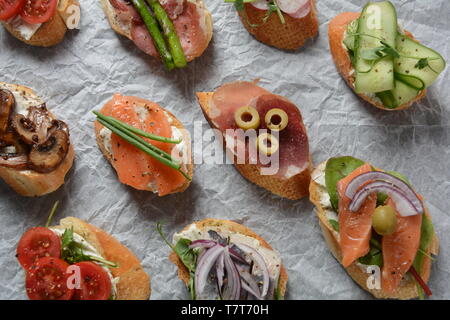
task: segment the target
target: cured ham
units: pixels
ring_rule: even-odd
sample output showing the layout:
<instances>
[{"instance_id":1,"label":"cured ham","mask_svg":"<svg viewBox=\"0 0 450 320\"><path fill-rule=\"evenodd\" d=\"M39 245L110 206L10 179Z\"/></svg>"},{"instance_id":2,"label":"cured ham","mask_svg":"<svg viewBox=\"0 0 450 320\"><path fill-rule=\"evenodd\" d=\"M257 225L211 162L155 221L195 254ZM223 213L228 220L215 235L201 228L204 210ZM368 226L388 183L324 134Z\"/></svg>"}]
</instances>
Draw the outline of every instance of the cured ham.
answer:
<instances>
[{"instance_id":1,"label":"cured ham","mask_svg":"<svg viewBox=\"0 0 450 320\"><path fill-rule=\"evenodd\" d=\"M294 18L300 19L308 15L311 10L312 6L311 0L276 0L276 2L281 11L289 15ZM262 10L268 10L268 0L259 0L251 3L255 8Z\"/></svg>"}]
</instances>

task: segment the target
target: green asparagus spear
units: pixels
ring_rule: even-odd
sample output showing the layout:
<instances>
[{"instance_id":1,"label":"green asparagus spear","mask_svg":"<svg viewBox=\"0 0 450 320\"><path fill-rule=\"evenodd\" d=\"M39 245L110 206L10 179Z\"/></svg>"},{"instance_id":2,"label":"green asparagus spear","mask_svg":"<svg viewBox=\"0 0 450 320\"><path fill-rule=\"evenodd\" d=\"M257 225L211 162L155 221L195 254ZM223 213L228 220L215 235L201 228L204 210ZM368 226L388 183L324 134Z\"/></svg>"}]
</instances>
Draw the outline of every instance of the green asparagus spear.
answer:
<instances>
[{"instance_id":1,"label":"green asparagus spear","mask_svg":"<svg viewBox=\"0 0 450 320\"><path fill-rule=\"evenodd\" d=\"M155 16L160 26L169 46L170 53L171 53L176 67L181 68L186 66L187 64L186 58L178 36L172 21L171 20L165 10L161 5L158 0L146 0L149 5L152 9Z\"/></svg>"},{"instance_id":2,"label":"green asparagus spear","mask_svg":"<svg viewBox=\"0 0 450 320\"><path fill-rule=\"evenodd\" d=\"M157 22L150 12L149 8L145 4L144 0L131 0L135 8L136 8L144 22L152 38L156 48L158 51L167 69L171 70L175 67L172 55L168 49L163 37L161 33Z\"/></svg>"}]
</instances>

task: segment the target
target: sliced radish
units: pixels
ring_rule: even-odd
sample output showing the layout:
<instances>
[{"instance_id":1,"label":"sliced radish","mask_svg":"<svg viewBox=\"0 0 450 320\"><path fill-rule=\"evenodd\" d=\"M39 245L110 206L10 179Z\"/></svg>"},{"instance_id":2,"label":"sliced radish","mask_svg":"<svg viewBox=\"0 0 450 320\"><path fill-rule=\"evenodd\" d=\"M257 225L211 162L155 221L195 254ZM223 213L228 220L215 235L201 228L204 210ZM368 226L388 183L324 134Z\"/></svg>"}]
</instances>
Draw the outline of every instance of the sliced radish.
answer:
<instances>
[{"instance_id":1,"label":"sliced radish","mask_svg":"<svg viewBox=\"0 0 450 320\"><path fill-rule=\"evenodd\" d=\"M301 18L305 17L311 10L311 1L309 0L276 0L276 2L280 10L294 18L300 19Z\"/></svg>"}]
</instances>

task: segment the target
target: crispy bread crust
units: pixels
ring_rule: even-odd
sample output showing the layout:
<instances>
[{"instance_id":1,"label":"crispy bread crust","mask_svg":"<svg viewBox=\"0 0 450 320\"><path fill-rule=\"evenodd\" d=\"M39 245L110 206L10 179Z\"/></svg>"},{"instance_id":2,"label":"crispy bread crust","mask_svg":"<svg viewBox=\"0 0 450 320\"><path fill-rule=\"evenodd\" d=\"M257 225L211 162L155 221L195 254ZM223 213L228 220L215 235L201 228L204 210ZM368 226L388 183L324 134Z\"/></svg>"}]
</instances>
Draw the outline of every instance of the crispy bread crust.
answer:
<instances>
[{"instance_id":1,"label":"crispy bread crust","mask_svg":"<svg viewBox=\"0 0 450 320\"><path fill-rule=\"evenodd\" d=\"M346 49L344 48L343 43L345 32L348 24L359 17L360 13L348 12L344 12L330 21L328 31L330 49L333 59L338 70L350 88L354 91L354 86L355 78L352 63L349 55ZM376 107L383 110L390 111L395 111L404 110L410 107L415 102L423 98L426 94L426 89L421 91L417 97L411 101L393 109L386 108L383 104L363 94L359 94L355 92L359 97ZM407 36L414 39L411 33L406 31Z\"/></svg>"},{"instance_id":2,"label":"crispy bread crust","mask_svg":"<svg viewBox=\"0 0 450 320\"><path fill-rule=\"evenodd\" d=\"M148 300L151 294L150 279L148 275L144 270L138 258L127 248L112 236L106 232L80 219L73 217L68 217L61 220L58 227L64 229L73 227L75 233L77 233L89 242L106 260L114 262L118 264L118 268L111 268L110 271L114 277L120 277L117 287L117 300Z\"/></svg>"},{"instance_id":3,"label":"crispy bread crust","mask_svg":"<svg viewBox=\"0 0 450 320\"><path fill-rule=\"evenodd\" d=\"M41 173L31 170L20 170L0 166L0 177L18 193L23 196L33 197L36 196L41 196L52 192L58 189L64 182L65 176L72 166L73 164L75 154L73 144L70 144L68 153L63 161L54 171L47 173ZM37 96L33 90L27 87L19 85L9 85L14 87L30 96ZM7 85L3 82L0 82L0 86ZM54 118L55 118L51 113L49 114Z\"/></svg>"},{"instance_id":4,"label":"crispy bread crust","mask_svg":"<svg viewBox=\"0 0 450 320\"><path fill-rule=\"evenodd\" d=\"M270 175L261 175L258 165L248 164L234 164L236 168L245 178L279 196L293 200L299 199L308 195L308 189L310 178L310 172L312 168L311 161L310 159L310 167L298 174L288 179L282 179L276 176ZM200 105L205 117L212 128L218 129L209 117L210 101L214 93L215 92L197 92L197 97Z\"/></svg>"},{"instance_id":5,"label":"crispy bread crust","mask_svg":"<svg viewBox=\"0 0 450 320\"><path fill-rule=\"evenodd\" d=\"M189 153L187 158L191 160L189 162L186 166L188 175L192 178L194 173L194 168L192 154L190 137L187 131L182 124L172 113L165 109L160 106L158 106L162 109L173 119L173 123L170 125L174 126L182 131L184 140L189 142L186 149L187 149ZM113 161L113 157L107 150L101 137L100 132L103 127L98 121L95 121L94 126L95 134L97 143L100 149L105 157L112 166ZM191 181L187 180L186 179L185 183L178 188L173 191L172 194L185 191L190 185ZM148 191L155 192L155 190L149 186Z\"/></svg>"},{"instance_id":6,"label":"crispy bread crust","mask_svg":"<svg viewBox=\"0 0 450 320\"><path fill-rule=\"evenodd\" d=\"M256 8L250 4L246 3L244 6L245 14L239 11L239 15L244 26L250 34L252 34L257 40L280 49L291 50L296 50L303 46L307 40L316 36L318 32L318 24L317 13L314 0L312 0L312 7L310 13L305 17L297 19L283 13L286 24L281 24L278 16L274 12L266 22L267 23L261 24L266 14L266 10L261 10ZM256 27L252 27L251 24L260 25ZM248 19L244 16L246 15Z\"/></svg>"},{"instance_id":7,"label":"crispy bread crust","mask_svg":"<svg viewBox=\"0 0 450 320\"><path fill-rule=\"evenodd\" d=\"M64 38L66 31L68 30L64 20L67 15L65 12L68 7L73 4L78 6L80 6L78 0L60 0L60 4L58 5L58 9L53 17L49 21L45 22L29 40L24 39L18 31L13 28L10 24L3 22L2 23L10 34L21 41L25 43L33 46L46 47L50 47L59 44Z\"/></svg>"},{"instance_id":8,"label":"crispy bread crust","mask_svg":"<svg viewBox=\"0 0 450 320\"><path fill-rule=\"evenodd\" d=\"M395 293L389 294L382 290L370 289L367 288L367 281L370 275L366 273L354 262L347 268L345 268L350 277L363 289L372 294L375 298L384 299L402 299L400 300L412 299L418 297L418 292L416 284L412 278L408 278L407 281L402 281ZM339 242L339 235L333 228L329 222L324 208L321 206L320 201L321 192L317 183L312 178L310 185L310 200L316 207L315 213L319 219L319 223L324 237L329 248L335 258L341 263L342 255ZM428 282L431 270L431 259L428 257L430 254L437 255L439 251L439 241L435 233L431 244L427 251L427 256L425 256L421 276L424 281ZM428 211L426 208L426 215L431 219ZM312 176L316 176L315 172L313 172Z\"/></svg>"},{"instance_id":9,"label":"crispy bread crust","mask_svg":"<svg viewBox=\"0 0 450 320\"><path fill-rule=\"evenodd\" d=\"M204 229L210 226L218 227L222 227L227 229L235 233L239 233L259 240L262 246L271 250L273 249L265 240L255 233L250 229L245 226L229 220L207 218L198 222L193 223L200 229ZM188 269L184 265L177 255L176 253L172 252L169 256L170 261L174 263L178 268L178 276L187 286L189 281L190 277ZM288 275L284 265L282 265L280 271L278 290L281 296L284 297L285 295L288 279ZM187 225L182 231L186 230L192 225Z\"/></svg>"}]
</instances>

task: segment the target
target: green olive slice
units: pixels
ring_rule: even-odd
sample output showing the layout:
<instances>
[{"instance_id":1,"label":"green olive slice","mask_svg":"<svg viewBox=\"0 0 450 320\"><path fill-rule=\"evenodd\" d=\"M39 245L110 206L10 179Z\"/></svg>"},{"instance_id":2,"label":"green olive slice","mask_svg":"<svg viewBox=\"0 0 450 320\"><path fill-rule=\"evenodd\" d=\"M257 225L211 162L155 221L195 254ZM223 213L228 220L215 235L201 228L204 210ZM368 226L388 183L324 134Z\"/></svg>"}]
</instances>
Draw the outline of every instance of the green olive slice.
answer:
<instances>
[{"instance_id":1,"label":"green olive slice","mask_svg":"<svg viewBox=\"0 0 450 320\"><path fill-rule=\"evenodd\" d=\"M256 129L259 127L260 123L260 119L258 111L253 107L249 106L243 106L236 110L234 114L234 118L236 123L238 127L244 130L252 129Z\"/></svg>"},{"instance_id":2,"label":"green olive slice","mask_svg":"<svg viewBox=\"0 0 450 320\"><path fill-rule=\"evenodd\" d=\"M265 122L268 128L273 131L280 131L284 129L285 129L288 124L288 117L287 113L283 110L279 108L273 108L266 113L265 118Z\"/></svg>"},{"instance_id":3,"label":"green olive slice","mask_svg":"<svg viewBox=\"0 0 450 320\"><path fill-rule=\"evenodd\" d=\"M273 154L278 151L279 147L279 142L277 138L271 134L269 133L262 133L257 137L256 144L257 142L257 147L261 153L266 154L264 155L269 156Z\"/></svg>"}]
</instances>

